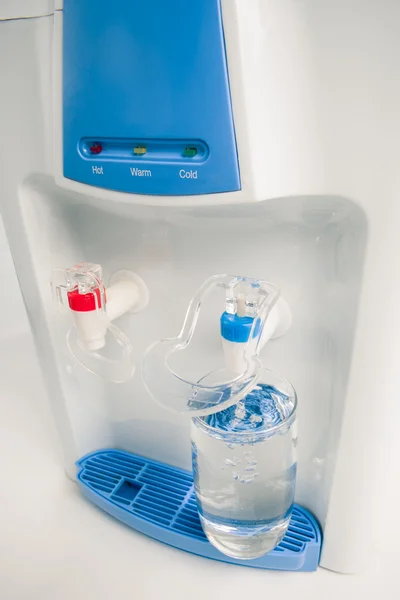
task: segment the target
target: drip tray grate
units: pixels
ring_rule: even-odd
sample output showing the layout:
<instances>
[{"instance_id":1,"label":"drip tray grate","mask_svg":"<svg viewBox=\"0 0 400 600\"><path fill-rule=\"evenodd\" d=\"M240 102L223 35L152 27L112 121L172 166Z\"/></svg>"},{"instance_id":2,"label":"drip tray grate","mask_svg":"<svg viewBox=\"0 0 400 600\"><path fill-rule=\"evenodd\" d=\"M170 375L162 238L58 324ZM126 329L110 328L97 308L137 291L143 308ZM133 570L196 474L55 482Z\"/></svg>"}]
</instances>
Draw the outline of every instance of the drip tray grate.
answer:
<instances>
[{"instance_id":1,"label":"drip tray grate","mask_svg":"<svg viewBox=\"0 0 400 600\"><path fill-rule=\"evenodd\" d=\"M162 542L183 550L209 558L240 565L269 569L309 571L315 570L318 566L321 544L321 535L319 527L313 516L301 507L295 505L289 528L283 540L273 551L258 559L246 561L232 559L222 554L209 543L202 529L197 511L192 474L186 471L119 450L99 450L78 460L78 483L84 495L103 510L135 529Z\"/></svg>"}]
</instances>

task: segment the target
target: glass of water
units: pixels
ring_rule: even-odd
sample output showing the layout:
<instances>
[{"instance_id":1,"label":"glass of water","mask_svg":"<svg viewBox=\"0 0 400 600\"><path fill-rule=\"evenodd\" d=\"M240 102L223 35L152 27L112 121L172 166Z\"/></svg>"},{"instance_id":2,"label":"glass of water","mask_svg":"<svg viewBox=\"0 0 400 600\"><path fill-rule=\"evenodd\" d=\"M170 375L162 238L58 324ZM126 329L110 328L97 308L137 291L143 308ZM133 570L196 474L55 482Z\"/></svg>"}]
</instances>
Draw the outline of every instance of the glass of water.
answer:
<instances>
[{"instance_id":1,"label":"glass of water","mask_svg":"<svg viewBox=\"0 0 400 600\"><path fill-rule=\"evenodd\" d=\"M262 378L249 394L232 407L205 417L197 417L192 420L192 460L196 495L201 523L208 540L224 554L237 559L252 559L262 556L277 546L284 536L289 525L294 499L296 475L296 454L297 436L295 423L297 402L296 393L291 384L268 370L264 370Z\"/></svg>"}]
</instances>

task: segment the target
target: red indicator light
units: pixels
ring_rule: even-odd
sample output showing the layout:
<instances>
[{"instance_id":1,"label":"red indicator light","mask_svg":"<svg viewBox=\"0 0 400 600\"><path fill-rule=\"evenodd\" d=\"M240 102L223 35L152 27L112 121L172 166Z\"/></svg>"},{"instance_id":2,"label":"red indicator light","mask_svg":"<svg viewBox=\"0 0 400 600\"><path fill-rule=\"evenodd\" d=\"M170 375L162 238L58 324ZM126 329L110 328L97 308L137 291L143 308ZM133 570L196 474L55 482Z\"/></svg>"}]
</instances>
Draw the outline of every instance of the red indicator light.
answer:
<instances>
[{"instance_id":1,"label":"red indicator light","mask_svg":"<svg viewBox=\"0 0 400 600\"><path fill-rule=\"evenodd\" d=\"M102 145L99 143L93 143L89 148L91 154L100 154L102 151Z\"/></svg>"}]
</instances>

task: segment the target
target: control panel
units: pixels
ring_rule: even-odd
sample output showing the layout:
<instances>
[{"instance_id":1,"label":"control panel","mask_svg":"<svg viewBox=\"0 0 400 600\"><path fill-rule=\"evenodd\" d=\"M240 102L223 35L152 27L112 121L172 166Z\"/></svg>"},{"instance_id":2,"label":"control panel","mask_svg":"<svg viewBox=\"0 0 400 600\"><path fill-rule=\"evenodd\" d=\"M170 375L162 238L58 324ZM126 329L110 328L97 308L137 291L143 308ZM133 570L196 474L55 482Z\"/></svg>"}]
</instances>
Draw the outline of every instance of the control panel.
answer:
<instances>
[{"instance_id":1,"label":"control panel","mask_svg":"<svg viewBox=\"0 0 400 600\"><path fill-rule=\"evenodd\" d=\"M240 177L229 83L220 0L114 0L65 0L63 15L63 168L65 177L83 183L112 190L141 194L164 195L207 194L240 190Z\"/></svg>"}]
</instances>

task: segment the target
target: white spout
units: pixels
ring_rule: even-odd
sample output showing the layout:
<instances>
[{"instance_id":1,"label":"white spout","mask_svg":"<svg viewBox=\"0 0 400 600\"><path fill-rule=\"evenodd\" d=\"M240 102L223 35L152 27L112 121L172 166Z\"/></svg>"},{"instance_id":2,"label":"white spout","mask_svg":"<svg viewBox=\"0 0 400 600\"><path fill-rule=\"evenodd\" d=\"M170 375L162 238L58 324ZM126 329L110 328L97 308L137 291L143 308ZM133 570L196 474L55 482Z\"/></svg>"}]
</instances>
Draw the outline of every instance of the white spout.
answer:
<instances>
[{"instance_id":1,"label":"white spout","mask_svg":"<svg viewBox=\"0 0 400 600\"><path fill-rule=\"evenodd\" d=\"M222 338L223 349L226 369L230 372L236 374L242 374L246 371L247 365L245 358L245 352L247 345L246 343L242 343L234 342Z\"/></svg>"},{"instance_id":2,"label":"white spout","mask_svg":"<svg viewBox=\"0 0 400 600\"><path fill-rule=\"evenodd\" d=\"M97 310L82 312L72 310L74 322L78 332L79 338L84 348L88 351L96 351L102 349L105 345L107 328L108 324L104 314Z\"/></svg>"}]
</instances>

